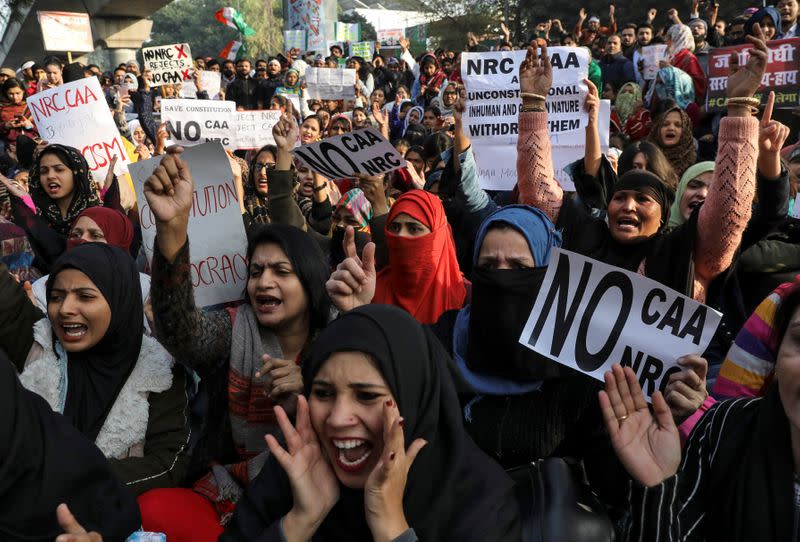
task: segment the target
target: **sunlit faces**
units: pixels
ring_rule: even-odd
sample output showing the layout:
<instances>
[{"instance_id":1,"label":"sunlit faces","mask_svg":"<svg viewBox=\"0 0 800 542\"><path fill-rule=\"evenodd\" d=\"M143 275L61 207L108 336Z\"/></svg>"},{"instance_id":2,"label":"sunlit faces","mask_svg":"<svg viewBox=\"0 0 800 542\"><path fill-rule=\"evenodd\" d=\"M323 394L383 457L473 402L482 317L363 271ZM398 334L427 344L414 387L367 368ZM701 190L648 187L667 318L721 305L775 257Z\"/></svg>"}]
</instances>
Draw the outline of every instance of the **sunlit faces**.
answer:
<instances>
[{"instance_id":1,"label":"sunlit faces","mask_svg":"<svg viewBox=\"0 0 800 542\"><path fill-rule=\"evenodd\" d=\"M624 28L620 33L621 41L623 46L628 47L632 46L636 40L636 34L634 28Z\"/></svg>"},{"instance_id":2,"label":"sunlit faces","mask_svg":"<svg viewBox=\"0 0 800 542\"><path fill-rule=\"evenodd\" d=\"M429 77L433 75L436 71L436 66L433 62L429 61L425 63L424 63L422 67L423 73L427 76Z\"/></svg>"},{"instance_id":3,"label":"sunlit faces","mask_svg":"<svg viewBox=\"0 0 800 542\"><path fill-rule=\"evenodd\" d=\"M486 234L480 249L477 265L482 268L495 270L532 268L536 265L527 241L519 231L510 226L491 228Z\"/></svg>"},{"instance_id":4,"label":"sunlit faces","mask_svg":"<svg viewBox=\"0 0 800 542\"><path fill-rule=\"evenodd\" d=\"M409 124L418 124L421 120L419 116L419 110L415 109L412 109L408 114Z\"/></svg>"},{"instance_id":5,"label":"sunlit faces","mask_svg":"<svg viewBox=\"0 0 800 542\"><path fill-rule=\"evenodd\" d=\"M610 55L614 55L620 53L622 49L622 43L620 37L616 35L611 35L608 39L606 43L606 52Z\"/></svg>"},{"instance_id":6,"label":"sunlit faces","mask_svg":"<svg viewBox=\"0 0 800 542\"><path fill-rule=\"evenodd\" d=\"M344 351L332 354L313 379L309 401L309 413L312 426L340 482L348 488L362 489L383 453L384 409L388 400L395 402L392 392L382 375L370 358L365 353Z\"/></svg>"},{"instance_id":7,"label":"sunlit faces","mask_svg":"<svg viewBox=\"0 0 800 542\"><path fill-rule=\"evenodd\" d=\"M298 80L298 76L296 72L292 71L286 73L286 82L289 87L293 87L297 84Z\"/></svg>"},{"instance_id":8,"label":"sunlit faces","mask_svg":"<svg viewBox=\"0 0 800 542\"><path fill-rule=\"evenodd\" d=\"M109 327L111 320L111 310L107 301L96 286L87 275L77 269L64 269L55 276L47 305L48 317L57 338L67 352L80 352L92 348L103 338Z\"/></svg>"},{"instance_id":9,"label":"sunlit faces","mask_svg":"<svg viewBox=\"0 0 800 542\"><path fill-rule=\"evenodd\" d=\"M295 162L297 178L299 182L298 188L298 192L301 196L309 198L313 197L314 181L314 174L304 163L297 161Z\"/></svg>"},{"instance_id":10,"label":"sunlit faces","mask_svg":"<svg viewBox=\"0 0 800 542\"><path fill-rule=\"evenodd\" d=\"M276 159L272 152L268 151L262 151L257 156L254 166L255 170L253 174L256 192L265 198L269 190L268 181L268 173L276 167Z\"/></svg>"},{"instance_id":11,"label":"sunlit faces","mask_svg":"<svg viewBox=\"0 0 800 542\"><path fill-rule=\"evenodd\" d=\"M342 206L333 213L332 220L332 228L344 228L348 226L352 226L357 230L362 226L351 211L347 207Z\"/></svg>"},{"instance_id":12,"label":"sunlit faces","mask_svg":"<svg viewBox=\"0 0 800 542\"><path fill-rule=\"evenodd\" d=\"M371 98L371 102L377 104L382 107L385 103L386 100L384 92L382 89L377 89L372 92Z\"/></svg>"},{"instance_id":13,"label":"sunlit faces","mask_svg":"<svg viewBox=\"0 0 800 542\"><path fill-rule=\"evenodd\" d=\"M706 35L706 27L703 21L694 21L688 25L692 32L693 36L696 40L699 38L704 38Z\"/></svg>"},{"instance_id":14,"label":"sunlit faces","mask_svg":"<svg viewBox=\"0 0 800 542\"><path fill-rule=\"evenodd\" d=\"M774 39L777 33L777 29L773 20L771 16L766 16L761 19L760 25L765 37L767 41Z\"/></svg>"},{"instance_id":15,"label":"sunlit faces","mask_svg":"<svg viewBox=\"0 0 800 542\"><path fill-rule=\"evenodd\" d=\"M22 88L18 87L10 87L6 92L6 97L8 101L12 104L19 104L23 101L25 96L25 92Z\"/></svg>"},{"instance_id":16,"label":"sunlit faces","mask_svg":"<svg viewBox=\"0 0 800 542\"><path fill-rule=\"evenodd\" d=\"M635 243L650 237L659 231L661 223L661 206L654 198L636 190L617 190L608 205L608 224L610 232L615 241L625 244Z\"/></svg>"},{"instance_id":17,"label":"sunlit faces","mask_svg":"<svg viewBox=\"0 0 800 542\"><path fill-rule=\"evenodd\" d=\"M51 199L58 200L71 197L74 187L74 178L72 170L65 164L61 160L58 155L51 152L43 154L40 160L40 184Z\"/></svg>"},{"instance_id":18,"label":"sunlit faces","mask_svg":"<svg viewBox=\"0 0 800 542\"><path fill-rule=\"evenodd\" d=\"M787 23L790 25L796 21L798 16L798 4L797 0L781 0L777 3L776 8L780 15L782 23Z\"/></svg>"},{"instance_id":19,"label":"sunlit faces","mask_svg":"<svg viewBox=\"0 0 800 542\"><path fill-rule=\"evenodd\" d=\"M360 128L364 127L367 123L367 116L363 109L359 108L353 110L352 116L353 124L354 128Z\"/></svg>"},{"instance_id":20,"label":"sunlit faces","mask_svg":"<svg viewBox=\"0 0 800 542\"><path fill-rule=\"evenodd\" d=\"M713 180L713 172L706 172L689 181L682 195L679 206L681 214L684 220L688 220L693 210L698 206L704 202L707 196L708 190Z\"/></svg>"},{"instance_id":21,"label":"sunlit faces","mask_svg":"<svg viewBox=\"0 0 800 542\"><path fill-rule=\"evenodd\" d=\"M141 126L137 126L132 133L133 140L136 145L140 145L144 143L145 139L145 132Z\"/></svg>"},{"instance_id":22,"label":"sunlit faces","mask_svg":"<svg viewBox=\"0 0 800 542\"><path fill-rule=\"evenodd\" d=\"M432 130L437 129L439 120L432 109L424 112L423 117L423 121L422 123L425 128Z\"/></svg>"},{"instance_id":23,"label":"sunlit faces","mask_svg":"<svg viewBox=\"0 0 800 542\"><path fill-rule=\"evenodd\" d=\"M81 216L72 227L69 235L70 239L80 239L86 242L94 242L107 243L107 241L104 233L98 224L91 218L87 216Z\"/></svg>"},{"instance_id":24,"label":"sunlit faces","mask_svg":"<svg viewBox=\"0 0 800 542\"><path fill-rule=\"evenodd\" d=\"M425 168L425 162L423 156L419 154L416 150L409 150L405 156L406 161L411 163L415 169L417 173L423 173Z\"/></svg>"},{"instance_id":25,"label":"sunlit faces","mask_svg":"<svg viewBox=\"0 0 800 542\"><path fill-rule=\"evenodd\" d=\"M309 300L301 282L293 267L289 258L277 244L265 243L256 247L249 263L249 277L247 283L247 293L259 324L279 332L302 328L307 325L309 318Z\"/></svg>"},{"instance_id":26,"label":"sunlit faces","mask_svg":"<svg viewBox=\"0 0 800 542\"><path fill-rule=\"evenodd\" d=\"M47 82L51 85L60 85L62 82L62 72L60 66L53 64L49 64L45 66L45 75Z\"/></svg>"},{"instance_id":27,"label":"sunlit faces","mask_svg":"<svg viewBox=\"0 0 800 542\"><path fill-rule=\"evenodd\" d=\"M401 237L420 237L431 233L431 229L426 225L405 213L399 213L387 227L388 232Z\"/></svg>"},{"instance_id":28,"label":"sunlit faces","mask_svg":"<svg viewBox=\"0 0 800 542\"><path fill-rule=\"evenodd\" d=\"M349 125L346 119L342 118L331 119L330 125L328 131L328 136L334 136L343 134L349 132Z\"/></svg>"},{"instance_id":29,"label":"sunlit faces","mask_svg":"<svg viewBox=\"0 0 800 542\"><path fill-rule=\"evenodd\" d=\"M638 152L634 157L632 161L633 166L635 169L648 170L648 163L646 155L642 152Z\"/></svg>"},{"instance_id":30,"label":"sunlit faces","mask_svg":"<svg viewBox=\"0 0 800 542\"><path fill-rule=\"evenodd\" d=\"M300 138L302 144L307 144L320 140L321 128L319 121L316 117L309 117L304 120L300 128Z\"/></svg>"},{"instance_id":31,"label":"sunlit faces","mask_svg":"<svg viewBox=\"0 0 800 542\"><path fill-rule=\"evenodd\" d=\"M661 144L665 147L671 147L677 145L680 141L683 129L682 126L682 118L679 112L673 111L667 114L663 123L659 131L659 137Z\"/></svg>"},{"instance_id":32,"label":"sunlit faces","mask_svg":"<svg viewBox=\"0 0 800 542\"><path fill-rule=\"evenodd\" d=\"M637 30L637 41L640 46L645 46L649 44L652 39L652 29L647 27L642 27Z\"/></svg>"}]
</instances>

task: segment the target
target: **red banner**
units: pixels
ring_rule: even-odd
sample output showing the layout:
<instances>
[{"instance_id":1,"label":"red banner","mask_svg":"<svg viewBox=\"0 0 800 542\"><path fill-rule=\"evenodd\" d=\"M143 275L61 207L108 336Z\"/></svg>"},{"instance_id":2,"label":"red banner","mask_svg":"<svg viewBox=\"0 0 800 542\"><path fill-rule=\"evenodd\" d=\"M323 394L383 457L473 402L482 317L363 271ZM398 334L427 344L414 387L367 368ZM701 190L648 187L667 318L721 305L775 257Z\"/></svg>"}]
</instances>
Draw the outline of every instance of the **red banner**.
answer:
<instances>
[{"instance_id":1,"label":"red banner","mask_svg":"<svg viewBox=\"0 0 800 542\"><path fill-rule=\"evenodd\" d=\"M770 90L776 93L775 108L792 108L800 105L800 90L798 86L798 71L800 71L800 37L790 39L771 41L767 43L769 54L766 70L762 80L762 84L755 95L764 105ZM730 60L733 54L738 55L739 65L744 66L747 62L752 44L713 49L709 54L707 106L708 111L724 109Z\"/></svg>"}]
</instances>

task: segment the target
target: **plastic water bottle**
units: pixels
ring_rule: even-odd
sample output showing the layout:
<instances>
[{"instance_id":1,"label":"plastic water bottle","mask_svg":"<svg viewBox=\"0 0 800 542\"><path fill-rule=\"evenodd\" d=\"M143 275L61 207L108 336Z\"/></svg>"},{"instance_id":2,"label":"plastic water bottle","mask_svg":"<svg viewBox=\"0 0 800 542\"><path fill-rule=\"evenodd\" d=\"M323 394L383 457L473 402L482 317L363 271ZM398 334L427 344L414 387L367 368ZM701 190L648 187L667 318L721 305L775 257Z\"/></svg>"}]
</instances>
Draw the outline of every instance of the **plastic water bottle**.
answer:
<instances>
[{"instance_id":1,"label":"plastic water bottle","mask_svg":"<svg viewBox=\"0 0 800 542\"><path fill-rule=\"evenodd\" d=\"M153 532L137 531L132 534L127 540L126 542L167 542L167 536L163 533L157 532Z\"/></svg>"}]
</instances>

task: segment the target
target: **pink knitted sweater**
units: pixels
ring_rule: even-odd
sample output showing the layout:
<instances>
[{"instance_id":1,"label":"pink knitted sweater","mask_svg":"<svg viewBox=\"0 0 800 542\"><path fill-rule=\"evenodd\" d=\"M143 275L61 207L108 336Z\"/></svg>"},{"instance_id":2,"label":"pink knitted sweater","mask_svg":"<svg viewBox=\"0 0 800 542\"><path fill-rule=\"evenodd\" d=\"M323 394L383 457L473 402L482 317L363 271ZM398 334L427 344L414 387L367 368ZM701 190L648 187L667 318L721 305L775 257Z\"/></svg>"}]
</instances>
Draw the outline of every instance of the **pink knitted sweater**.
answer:
<instances>
[{"instance_id":1,"label":"pink knitted sweater","mask_svg":"<svg viewBox=\"0 0 800 542\"><path fill-rule=\"evenodd\" d=\"M699 214L694 259L695 270L694 299L703 302L710 282L730 266L750 217L755 188L757 166L759 123L755 117L743 118L722 118L719 134L719 144L713 181ZM556 224L562 203L564 193L554 176L546 112L526 112L519 115L519 136L517 146L517 168L520 202L542 209ZM639 265L639 272L645 275L646 261Z\"/></svg>"}]
</instances>

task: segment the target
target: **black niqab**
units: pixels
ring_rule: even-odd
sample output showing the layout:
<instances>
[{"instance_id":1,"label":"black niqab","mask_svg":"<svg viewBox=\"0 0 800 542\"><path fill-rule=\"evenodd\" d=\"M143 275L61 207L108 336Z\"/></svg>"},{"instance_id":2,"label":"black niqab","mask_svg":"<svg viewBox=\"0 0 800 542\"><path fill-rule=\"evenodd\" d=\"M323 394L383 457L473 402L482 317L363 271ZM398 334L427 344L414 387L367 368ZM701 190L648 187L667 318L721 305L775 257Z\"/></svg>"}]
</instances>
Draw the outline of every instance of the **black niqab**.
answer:
<instances>
[{"instance_id":1,"label":"black niqab","mask_svg":"<svg viewBox=\"0 0 800 542\"><path fill-rule=\"evenodd\" d=\"M63 415L91 440L95 440L117 396L136 364L142 343L143 325L143 304L138 274L131 256L121 249L104 243L87 243L74 248L63 255L55 264L47 283L47 298L49 303L53 286L58 273L66 269L76 269L88 276L105 298L111 310L111 321L103 338L94 347L82 352L72 352L67 354L68 387Z\"/></svg>"}]
</instances>

